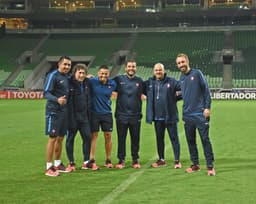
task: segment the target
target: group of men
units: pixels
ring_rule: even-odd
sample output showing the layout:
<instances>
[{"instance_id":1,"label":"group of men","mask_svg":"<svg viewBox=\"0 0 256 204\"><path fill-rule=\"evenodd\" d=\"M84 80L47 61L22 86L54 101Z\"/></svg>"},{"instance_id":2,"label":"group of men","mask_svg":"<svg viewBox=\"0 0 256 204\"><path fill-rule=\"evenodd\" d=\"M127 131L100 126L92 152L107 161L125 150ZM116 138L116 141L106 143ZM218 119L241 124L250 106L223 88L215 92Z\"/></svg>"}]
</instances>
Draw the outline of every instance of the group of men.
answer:
<instances>
[{"instance_id":1,"label":"group of men","mask_svg":"<svg viewBox=\"0 0 256 204\"><path fill-rule=\"evenodd\" d=\"M126 153L126 138L129 129L131 144L132 167L136 169L142 168L139 162L140 134L142 114L142 95L146 95L146 123L154 123L156 138L158 157L157 161L151 164L152 168L166 166L164 151L164 141L165 129L167 129L174 153L174 168L178 169L182 168L180 157L180 144L178 134L178 116L177 101L183 98L183 118L185 131L192 165L185 171L189 173L200 171L198 152L196 141L196 129L198 129L203 146L207 167L208 176L215 176L215 171L213 165L214 157L211 143L209 137L209 124L211 100L208 85L203 75L200 70L190 68L188 56L182 53L177 55L176 64L182 73L180 81L166 75L164 65L160 63L155 64L153 70L153 76L144 81L135 74L137 69L135 60L127 60L125 67L125 74L116 76L110 79L110 70L105 64L99 67L97 77L88 77L87 72L87 67L83 64L77 64L73 67L71 77L69 77L71 68L71 59L66 56L60 57L57 69L47 75L44 87L44 96L47 100L46 109L46 133L49 137L46 147L46 168L45 175L50 176L59 176L61 172L70 172L76 170L74 158L74 140L77 133L79 131L83 141L82 147L83 151L84 161L81 168L84 169L99 170L95 160L96 144L99 130L103 130L105 141L105 148L106 156L105 167L121 169L125 167ZM117 158L118 156L118 162L114 167L111 161L113 123L111 105L111 100L112 92L117 92L115 115L118 143ZM67 168L61 161L62 142L65 135L67 136L66 143L66 150L69 161ZM54 154L54 164L52 162Z\"/></svg>"}]
</instances>

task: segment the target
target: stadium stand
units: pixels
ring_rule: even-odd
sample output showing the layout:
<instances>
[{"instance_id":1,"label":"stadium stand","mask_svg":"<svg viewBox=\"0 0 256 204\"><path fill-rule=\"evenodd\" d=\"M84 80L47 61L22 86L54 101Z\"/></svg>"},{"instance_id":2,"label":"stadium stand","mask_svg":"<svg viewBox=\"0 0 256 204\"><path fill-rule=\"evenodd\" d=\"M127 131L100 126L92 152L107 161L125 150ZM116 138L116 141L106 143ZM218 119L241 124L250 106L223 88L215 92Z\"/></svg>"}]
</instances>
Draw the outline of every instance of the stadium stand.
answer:
<instances>
[{"instance_id":1,"label":"stadium stand","mask_svg":"<svg viewBox=\"0 0 256 204\"><path fill-rule=\"evenodd\" d=\"M191 67L197 68L201 69L204 74L209 76L209 86L212 88L216 88L221 87L222 83L221 79L223 74L222 68L222 64L213 62L212 59L215 52L223 49L224 32L174 32L172 33L147 33L139 34L133 50L136 54L138 65L143 67L142 70L142 75L149 73L152 75L152 67L156 62L160 62L164 64L166 68L168 73L172 74L177 72L177 68L175 62L176 55L181 52L187 53L190 57L190 61ZM150 71L145 71L146 67L150 68ZM177 75L178 74L174 74L176 79Z\"/></svg>"},{"instance_id":2,"label":"stadium stand","mask_svg":"<svg viewBox=\"0 0 256 204\"><path fill-rule=\"evenodd\" d=\"M39 42L42 35L34 34L25 34L27 35L19 34L12 34L10 35L6 35L2 38L0 38L0 54L1 52L0 59L0 70L4 71L1 75L0 85L5 82L5 80L9 77L12 72L14 72L17 67L20 63L19 60L19 56L21 56L24 52L28 50L32 50L37 44Z\"/></svg>"},{"instance_id":3,"label":"stadium stand","mask_svg":"<svg viewBox=\"0 0 256 204\"><path fill-rule=\"evenodd\" d=\"M256 87L256 79L255 64L256 42L256 31L235 31L237 32L233 32L234 46L235 50L241 51L244 60L241 62L236 62L236 60L233 64L233 87L238 88L251 88Z\"/></svg>"},{"instance_id":4,"label":"stadium stand","mask_svg":"<svg viewBox=\"0 0 256 204\"><path fill-rule=\"evenodd\" d=\"M114 53L126 48L133 54L137 62L138 68L138 75L145 79L152 76L152 67L156 62L160 62L165 65L167 74L179 80L180 75L175 63L175 58L178 52L183 52L189 54L191 67L198 68L202 70L208 81L210 88L222 88L223 82L223 61L219 61L213 60L215 54L223 49L224 35L223 31L206 32L161 32L155 33L151 32L147 33L146 32L138 33L131 38L133 42L133 46L127 42L127 38L132 35L128 33L116 34L111 33L81 34L51 34L38 50L38 53L43 53L43 57L48 56L58 56L67 54L74 56L95 56L95 60L91 62L89 69L89 73L93 75L97 75L97 67L104 63L113 68L116 62L112 61ZM233 31L233 49L242 54L243 62L234 60L232 65L233 85L234 88L251 88L256 87L256 78L254 68L254 54L256 50L256 31ZM0 60L0 84L2 84L6 79L15 69L20 55L27 50L30 50L36 47L42 37L41 35L23 35L11 35L0 39L3 44L0 48L2 54ZM25 79L29 76L33 69L37 64L29 62L10 84L10 86L19 87L23 87ZM124 73L124 65L121 69L115 73ZM7 46L10 41L14 42L16 46Z\"/></svg>"},{"instance_id":5,"label":"stadium stand","mask_svg":"<svg viewBox=\"0 0 256 204\"><path fill-rule=\"evenodd\" d=\"M119 50L124 42L128 35L126 34L121 34L117 35L113 34L72 34L54 35L53 33L45 43L40 50L45 55L52 56L50 55L57 56L65 55L90 56L96 56L95 60L92 64L92 66L98 66L102 64L110 64L109 58L110 60L113 53Z\"/></svg>"}]
</instances>

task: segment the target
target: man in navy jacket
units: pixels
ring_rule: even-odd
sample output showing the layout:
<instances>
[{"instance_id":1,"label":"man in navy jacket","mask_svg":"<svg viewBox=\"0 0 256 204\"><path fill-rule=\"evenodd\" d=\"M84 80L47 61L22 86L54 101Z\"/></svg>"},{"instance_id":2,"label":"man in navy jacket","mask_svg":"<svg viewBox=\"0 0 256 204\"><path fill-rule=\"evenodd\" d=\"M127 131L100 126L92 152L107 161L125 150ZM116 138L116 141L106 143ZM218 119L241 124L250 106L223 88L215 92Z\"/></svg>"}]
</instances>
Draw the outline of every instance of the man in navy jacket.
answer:
<instances>
[{"instance_id":1,"label":"man in navy jacket","mask_svg":"<svg viewBox=\"0 0 256 204\"><path fill-rule=\"evenodd\" d=\"M54 177L59 176L59 172L70 172L70 170L64 166L65 165L61 162L62 144L64 137L67 131L68 110L67 105L67 100L69 96L69 87L68 74L71 68L71 59L67 56L61 56L58 62L58 68L48 74L45 81L43 93L46 100L47 98L46 109L46 135L48 135L48 141L46 147L46 161L47 159L45 175ZM55 154L54 167L52 162L53 154Z\"/></svg>"},{"instance_id":2,"label":"man in navy jacket","mask_svg":"<svg viewBox=\"0 0 256 204\"><path fill-rule=\"evenodd\" d=\"M136 62L133 60L128 60L126 63L125 72L127 72L123 75L119 75L114 78L117 84L117 97L115 114L117 131L118 139L118 155L119 163L114 167L121 169L125 166L126 148L126 139L128 130L129 130L131 139L131 152L133 161L132 166L137 169L141 167L138 161L139 157L139 151L140 133L142 113L142 100L141 98L144 91L144 83L141 78L136 76Z\"/></svg>"},{"instance_id":3,"label":"man in navy jacket","mask_svg":"<svg viewBox=\"0 0 256 204\"><path fill-rule=\"evenodd\" d=\"M160 63L154 64L153 72L154 76L150 78L146 81L146 93L147 97L146 116L146 122L151 124L154 121L154 125L157 142L157 147L159 159L150 166L155 167L165 166L166 164L164 153L165 149L164 147L165 145L164 141L165 129L167 129L173 148L174 156L174 168L181 168L180 157L180 145L178 135L177 124L178 120L177 97L177 92L180 91L179 82L173 78L166 76L165 71L164 65Z\"/></svg>"},{"instance_id":4,"label":"man in navy jacket","mask_svg":"<svg viewBox=\"0 0 256 204\"><path fill-rule=\"evenodd\" d=\"M184 102L183 105L183 117L185 132L189 149L192 165L188 168L186 170L187 173L195 172L200 170L197 145L196 142L196 129L198 129L201 140L203 147L205 157L209 176L215 176L215 171L213 165L214 157L212 147L209 136L209 125L211 102L211 98L209 88L204 76L200 70L191 68L190 69L188 55L182 53L177 54L176 63L179 69L182 73L180 80L182 97Z\"/></svg>"}]
</instances>

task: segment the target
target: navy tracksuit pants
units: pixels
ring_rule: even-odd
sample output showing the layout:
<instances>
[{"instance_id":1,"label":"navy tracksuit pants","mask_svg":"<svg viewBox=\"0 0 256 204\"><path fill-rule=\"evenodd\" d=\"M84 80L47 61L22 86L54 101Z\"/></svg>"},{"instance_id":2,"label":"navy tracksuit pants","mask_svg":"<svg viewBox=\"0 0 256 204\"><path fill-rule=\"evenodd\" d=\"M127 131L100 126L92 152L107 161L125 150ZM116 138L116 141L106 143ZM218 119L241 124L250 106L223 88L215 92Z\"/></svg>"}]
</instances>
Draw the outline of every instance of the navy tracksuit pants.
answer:
<instances>
[{"instance_id":1,"label":"navy tracksuit pants","mask_svg":"<svg viewBox=\"0 0 256 204\"><path fill-rule=\"evenodd\" d=\"M205 158L206 160L206 164L209 168L213 166L214 157L211 143L209 137L209 120L205 119L203 115L194 115L196 116L183 117L184 123L185 132L189 150L190 154L190 158L192 162L192 163L196 165L199 164L198 150L196 140L196 129L198 129L202 144Z\"/></svg>"},{"instance_id":2,"label":"navy tracksuit pants","mask_svg":"<svg viewBox=\"0 0 256 204\"><path fill-rule=\"evenodd\" d=\"M158 120L154 122L155 131L157 143L157 149L159 157L159 159L163 159L165 158L164 154L165 148L164 135L165 137L165 129L167 129L169 136L170 140L172 144L174 156L174 160L179 160L180 158L180 145L178 136L177 123L172 123L166 124L165 121Z\"/></svg>"},{"instance_id":3,"label":"navy tracksuit pants","mask_svg":"<svg viewBox=\"0 0 256 204\"><path fill-rule=\"evenodd\" d=\"M77 122L77 127L68 131L66 141L66 150L68 158L70 162L74 162L74 143L75 137L78 131L79 131L82 138L82 146L83 156L84 161L88 161L90 156L91 137L91 132L89 122Z\"/></svg>"}]
</instances>

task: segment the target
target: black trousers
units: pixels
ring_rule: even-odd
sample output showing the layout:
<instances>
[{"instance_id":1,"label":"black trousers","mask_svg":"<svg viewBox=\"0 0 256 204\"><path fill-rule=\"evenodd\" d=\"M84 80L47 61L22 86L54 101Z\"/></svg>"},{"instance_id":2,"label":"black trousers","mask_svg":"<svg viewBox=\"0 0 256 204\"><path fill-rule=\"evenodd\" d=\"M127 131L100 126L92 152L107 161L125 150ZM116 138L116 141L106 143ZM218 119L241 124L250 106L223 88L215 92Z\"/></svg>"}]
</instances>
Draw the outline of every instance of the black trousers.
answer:
<instances>
[{"instance_id":1,"label":"black trousers","mask_svg":"<svg viewBox=\"0 0 256 204\"><path fill-rule=\"evenodd\" d=\"M67 156L70 162L74 162L74 143L75 137L78 131L79 131L82 138L82 148L84 161L88 161L90 156L91 137L91 132L89 122L78 122L76 128L68 131L67 135L66 144L66 148Z\"/></svg>"},{"instance_id":2,"label":"black trousers","mask_svg":"<svg viewBox=\"0 0 256 204\"><path fill-rule=\"evenodd\" d=\"M135 119L132 121L122 121L116 120L117 131L118 139L118 152L117 156L119 160L121 160L125 161L126 153L126 139L128 131L129 130L131 141L131 154L133 161L139 159L139 150L140 136L141 120Z\"/></svg>"},{"instance_id":3,"label":"black trousers","mask_svg":"<svg viewBox=\"0 0 256 204\"><path fill-rule=\"evenodd\" d=\"M159 159L165 159L165 153L164 155L165 147L165 143L164 139L165 133L165 129L167 129L169 136L170 140L172 144L174 156L174 160L179 160L180 158L180 144L179 140L177 127L177 123L174 123L166 124L165 121L154 121L155 133L156 134L157 148Z\"/></svg>"}]
</instances>

